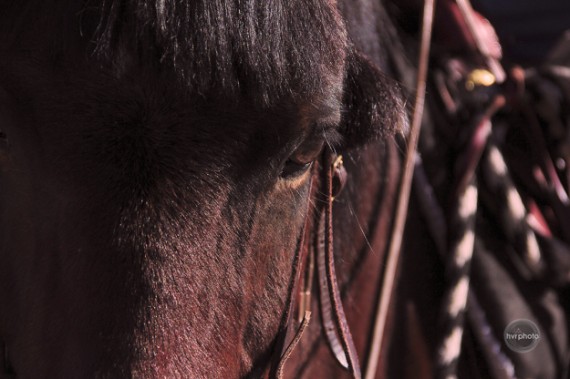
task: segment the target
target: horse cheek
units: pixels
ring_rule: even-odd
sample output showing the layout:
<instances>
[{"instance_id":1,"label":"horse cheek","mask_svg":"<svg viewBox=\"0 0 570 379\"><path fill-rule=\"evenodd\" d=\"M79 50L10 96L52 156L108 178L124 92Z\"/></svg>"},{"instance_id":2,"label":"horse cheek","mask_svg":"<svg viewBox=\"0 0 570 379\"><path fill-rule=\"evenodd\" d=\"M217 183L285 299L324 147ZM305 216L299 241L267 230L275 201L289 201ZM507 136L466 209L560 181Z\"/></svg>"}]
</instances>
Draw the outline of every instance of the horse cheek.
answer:
<instances>
[{"instance_id":1,"label":"horse cheek","mask_svg":"<svg viewBox=\"0 0 570 379\"><path fill-rule=\"evenodd\" d=\"M245 340L245 349L251 357L269 356L270 351L266 349L271 346L274 338L278 333L280 319L273 317L277 308L279 314L283 313L291 274L295 252L308 208L308 185L305 181L295 192L288 189L279 188L266 198L260 201L251 237L251 256L253 268L249 282L254 288L251 306L251 314L256 316L249 319L246 330L251 330L256 332L244 336Z\"/></svg>"}]
</instances>

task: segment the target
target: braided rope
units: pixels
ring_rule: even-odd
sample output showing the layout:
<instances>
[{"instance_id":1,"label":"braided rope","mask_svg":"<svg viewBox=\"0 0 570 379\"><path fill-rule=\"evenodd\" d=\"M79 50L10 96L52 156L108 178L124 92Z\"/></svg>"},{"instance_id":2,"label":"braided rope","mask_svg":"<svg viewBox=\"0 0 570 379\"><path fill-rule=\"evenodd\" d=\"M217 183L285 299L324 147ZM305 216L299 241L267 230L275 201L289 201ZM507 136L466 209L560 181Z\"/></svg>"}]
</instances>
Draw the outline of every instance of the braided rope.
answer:
<instances>
[{"instance_id":1,"label":"braided rope","mask_svg":"<svg viewBox=\"0 0 570 379\"><path fill-rule=\"evenodd\" d=\"M500 337L498 338L494 335L484 309L481 307L476 294L470 286L465 312L469 325L481 347L481 349L487 360L493 378L500 379L515 379L515 374L514 365L501 349ZM414 171L414 188L415 194L419 202L421 212L428 221L427 224L430 234L436 245L440 258L445 259L446 255L447 225L443 211L435 196L432 186L428 179L423 167L420 156L416 160L416 167Z\"/></svg>"},{"instance_id":2,"label":"braided rope","mask_svg":"<svg viewBox=\"0 0 570 379\"><path fill-rule=\"evenodd\" d=\"M478 204L478 192L475 172L479 164L490 135L492 126L490 119L505 103L504 97L496 96L480 116L474 128L466 148L456 167L457 176L455 196L457 200L450 217L449 240L450 253L446 263L446 276L448 287L444 297L440 314L440 323L443 329L442 338L436 353L436 377L444 379L453 379L457 377L457 371L458 361L461 349L470 280L469 274L475 239L475 220Z\"/></svg>"},{"instance_id":3,"label":"braided rope","mask_svg":"<svg viewBox=\"0 0 570 379\"><path fill-rule=\"evenodd\" d=\"M444 326L443 337L437 351L437 378L453 379L457 377L456 373L458 361L461 350L461 346L464 327L464 322L470 283L470 278L469 274L475 239L475 221L478 199L478 191L475 179L473 178L459 196L454 216L455 234L451 242L451 252L447 266L446 276L449 286L443 301L441 321Z\"/></svg>"},{"instance_id":4,"label":"braided rope","mask_svg":"<svg viewBox=\"0 0 570 379\"><path fill-rule=\"evenodd\" d=\"M510 177L507 166L501 153L495 144L490 142L488 146L487 152L483 158L481 164L482 172L486 182L487 187L501 206L499 208L493 207L495 211L499 213L498 216L503 232L509 241L520 254L524 263L533 274L539 274L542 270L541 251L534 231L530 228L527 221L528 213L521 197Z\"/></svg>"}]
</instances>

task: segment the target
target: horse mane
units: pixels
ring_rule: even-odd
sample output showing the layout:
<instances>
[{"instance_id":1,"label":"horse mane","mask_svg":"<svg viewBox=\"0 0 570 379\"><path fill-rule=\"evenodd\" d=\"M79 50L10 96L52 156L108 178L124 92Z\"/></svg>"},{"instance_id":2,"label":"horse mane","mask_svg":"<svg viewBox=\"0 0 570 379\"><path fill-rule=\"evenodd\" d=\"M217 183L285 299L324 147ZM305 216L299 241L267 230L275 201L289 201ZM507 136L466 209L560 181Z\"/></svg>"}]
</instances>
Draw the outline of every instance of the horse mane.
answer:
<instances>
[{"instance_id":1,"label":"horse mane","mask_svg":"<svg viewBox=\"0 0 570 379\"><path fill-rule=\"evenodd\" d=\"M273 103L283 96L295 98L320 95L342 74L346 45L346 32L341 18L334 6L325 1L291 0L236 0L232 1L214 0L102 0L100 21L95 34L95 51L98 56L117 63L127 52L141 59L168 64L189 88L201 95L216 94L236 95L254 98L266 104Z\"/></svg>"}]
</instances>

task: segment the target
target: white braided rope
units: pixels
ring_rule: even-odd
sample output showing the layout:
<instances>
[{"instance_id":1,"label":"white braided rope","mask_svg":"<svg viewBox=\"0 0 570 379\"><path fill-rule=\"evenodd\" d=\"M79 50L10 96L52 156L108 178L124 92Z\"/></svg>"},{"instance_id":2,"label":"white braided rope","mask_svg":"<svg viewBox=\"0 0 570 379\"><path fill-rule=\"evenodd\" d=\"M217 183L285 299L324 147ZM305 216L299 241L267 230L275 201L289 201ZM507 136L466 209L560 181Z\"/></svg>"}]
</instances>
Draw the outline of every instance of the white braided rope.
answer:
<instances>
[{"instance_id":1,"label":"white braided rope","mask_svg":"<svg viewBox=\"0 0 570 379\"><path fill-rule=\"evenodd\" d=\"M441 317L445 328L443 336L437 351L437 372L439 378L452 379L457 377L457 366L461 348L470 282L469 274L475 239L475 218L477 210L478 192L474 179L472 179L463 192L459 195L456 216L456 230L460 231L451 242L451 252L446 274L449 284L448 290L444 297Z\"/></svg>"}]
</instances>

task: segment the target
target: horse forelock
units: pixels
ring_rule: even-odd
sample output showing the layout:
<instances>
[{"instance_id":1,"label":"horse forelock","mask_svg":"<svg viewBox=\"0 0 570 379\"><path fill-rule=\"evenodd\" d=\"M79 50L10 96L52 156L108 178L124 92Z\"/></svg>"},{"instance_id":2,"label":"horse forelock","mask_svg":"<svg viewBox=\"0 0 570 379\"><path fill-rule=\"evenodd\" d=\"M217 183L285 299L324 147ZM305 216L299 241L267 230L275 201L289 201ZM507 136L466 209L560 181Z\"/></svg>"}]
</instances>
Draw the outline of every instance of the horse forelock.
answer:
<instances>
[{"instance_id":1,"label":"horse forelock","mask_svg":"<svg viewBox=\"0 0 570 379\"><path fill-rule=\"evenodd\" d=\"M328 96L339 96L346 48L346 30L334 4L325 0L201 0L197 1L179 0L103 0L100 6L101 18L95 34L95 52L100 59L120 67L126 55L140 60L157 62L163 67L169 67L190 90L201 95L218 95L246 97L271 105L283 97L295 99Z\"/></svg>"}]
</instances>

